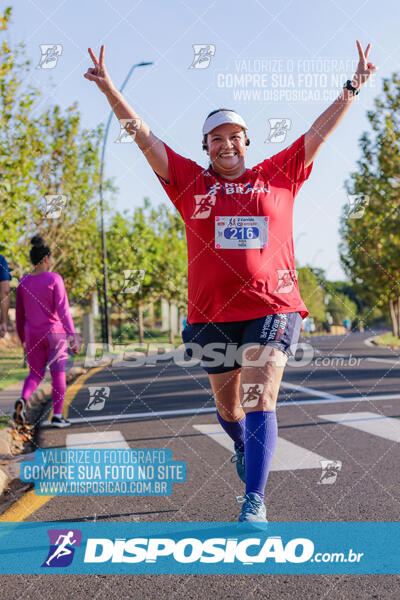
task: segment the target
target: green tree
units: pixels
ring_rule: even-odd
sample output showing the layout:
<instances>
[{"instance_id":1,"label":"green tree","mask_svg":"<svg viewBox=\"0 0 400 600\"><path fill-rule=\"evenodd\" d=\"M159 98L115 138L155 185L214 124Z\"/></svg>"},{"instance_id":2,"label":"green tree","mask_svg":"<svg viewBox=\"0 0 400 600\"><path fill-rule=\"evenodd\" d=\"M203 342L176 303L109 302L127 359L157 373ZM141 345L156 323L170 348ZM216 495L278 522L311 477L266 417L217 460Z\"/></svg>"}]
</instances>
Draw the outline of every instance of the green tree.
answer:
<instances>
[{"instance_id":1,"label":"green tree","mask_svg":"<svg viewBox=\"0 0 400 600\"><path fill-rule=\"evenodd\" d=\"M24 49L22 44L12 49L4 38L0 47L0 209L2 216L0 223L0 251L7 255L15 275L19 277L30 268L29 257L30 239L33 234L40 232L52 248L54 260L53 268L63 276L69 293L73 301L83 304L87 303L101 275L100 264L100 240L97 228L97 197L99 182L99 166L98 151L102 133L101 126L94 130L82 130L80 122L80 115L75 104L67 109L64 115L59 106L53 106L41 114L38 108L39 90L33 88L23 89L24 75L30 70L30 62L24 60ZM3 30L8 26L12 11L8 7L0 21ZM61 202L60 215L48 209L52 205L51 196ZM106 190L114 189L107 180L104 184Z\"/></svg>"},{"instance_id":2,"label":"green tree","mask_svg":"<svg viewBox=\"0 0 400 600\"><path fill-rule=\"evenodd\" d=\"M360 199L358 207L354 210L344 209L341 219L341 227L342 241L340 247L340 252L343 268L351 280L358 295L370 308L371 313L375 308L387 310L391 315L393 334L400 337L400 217L399 212L400 186L400 76L395 72L390 79L383 79L383 93L374 100L375 108L367 113L372 132L365 132L360 139L362 158L357 162L358 167L346 184L348 193Z\"/></svg>"},{"instance_id":3,"label":"green tree","mask_svg":"<svg viewBox=\"0 0 400 600\"><path fill-rule=\"evenodd\" d=\"M140 342L144 340L144 308L162 297L182 307L186 300L186 246L183 225L178 214L170 211L164 204L152 209L147 198L142 206L136 208L131 217L127 212L117 213L111 218L107 233L108 262L111 298L114 312L119 312L121 317L120 324L123 318L129 318L137 324Z\"/></svg>"},{"instance_id":4,"label":"green tree","mask_svg":"<svg viewBox=\"0 0 400 600\"><path fill-rule=\"evenodd\" d=\"M51 242L55 259L54 267L63 277L75 300L81 303L86 303L95 289L96 282L101 276L101 257L100 236L97 228L98 218L99 161L99 146L102 135L102 129L84 130L80 127L80 116L75 105L69 108L66 115L62 115L59 107L55 106L37 119L38 127L43 147L43 154L36 163L34 173L34 192L33 201L28 208L29 219L26 225L26 231L30 234L38 230ZM65 196L66 202L59 217L51 219L51 212L47 211L44 199L47 195ZM105 182L105 189L111 189L111 182Z\"/></svg>"},{"instance_id":5,"label":"green tree","mask_svg":"<svg viewBox=\"0 0 400 600\"><path fill-rule=\"evenodd\" d=\"M311 317L318 323L321 324L326 320L324 301L324 290L317 276L310 267L301 267L297 269L299 287L302 298L307 307Z\"/></svg>"},{"instance_id":6,"label":"green tree","mask_svg":"<svg viewBox=\"0 0 400 600\"><path fill-rule=\"evenodd\" d=\"M162 224L161 240L163 260L163 266L160 283L162 296L168 301L177 305L178 309L186 310L187 304L187 250L185 230L183 220L176 210L170 211L164 206L160 207L163 215ZM174 338L172 325L170 322L170 342L174 344Z\"/></svg>"},{"instance_id":7,"label":"green tree","mask_svg":"<svg viewBox=\"0 0 400 600\"><path fill-rule=\"evenodd\" d=\"M146 303L156 299L160 292L160 275L163 258L160 245L160 238L157 226L156 210L152 209L149 215L149 203L146 198L143 206L135 209L131 217L126 211L122 214L117 212L112 218L107 233L107 239L109 270L110 288L114 311L120 311L121 319L129 316L137 325L140 343L144 338L144 332L143 315Z\"/></svg>"},{"instance_id":8,"label":"green tree","mask_svg":"<svg viewBox=\"0 0 400 600\"><path fill-rule=\"evenodd\" d=\"M7 254L9 258L14 258L17 264L28 265L26 255L18 252L17 247L20 239L25 233L24 229L27 221L26 210L26 202L32 199L31 193L32 173L35 160L40 154L40 147L37 126L31 118L32 109L39 95L39 91L29 87L24 91L23 86L24 75L29 71L30 62L24 59L24 48L21 43L13 49L9 46L4 32L8 29L12 12L9 6L0 17L0 144L0 252Z\"/></svg>"},{"instance_id":9,"label":"green tree","mask_svg":"<svg viewBox=\"0 0 400 600\"><path fill-rule=\"evenodd\" d=\"M343 325L345 318L348 317L353 322L357 319L362 303L356 293L351 283L341 281L333 282L326 280L324 270L313 268L312 270L317 277L320 284L324 291L324 300L326 311L330 314L335 325Z\"/></svg>"},{"instance_id":10,"label":"green tree","mask_svg":"<svg viewBox=\"0 0 400 600\"><path fill-rule=\"evenodd\" d=\"M349 318L353 322L357 317L357 305L350 300L348 296L339 292L334 292L331 294L326 295L329 299L326 306L326 310L331 314L333 321L333 325L343 325L345 318Z\"/></svg>"}]
</instances>

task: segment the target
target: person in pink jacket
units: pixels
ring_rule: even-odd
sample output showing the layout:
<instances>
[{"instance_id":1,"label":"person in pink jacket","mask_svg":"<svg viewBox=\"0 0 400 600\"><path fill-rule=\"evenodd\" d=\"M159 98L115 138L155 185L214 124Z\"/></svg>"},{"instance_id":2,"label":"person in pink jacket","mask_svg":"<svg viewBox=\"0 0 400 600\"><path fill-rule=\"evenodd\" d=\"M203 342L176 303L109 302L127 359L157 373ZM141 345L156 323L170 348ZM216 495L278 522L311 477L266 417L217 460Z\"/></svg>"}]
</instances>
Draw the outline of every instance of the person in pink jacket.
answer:
<instances>
[{"instance_id":1,"label":"person in pink jacket","mask_svg":"<svg viewBox=\"0 0 400 600\"><path fill-rule=\"evenodd\" d=\"M31 241L32 246L30 256L33 267L32 272L22 277L16 291L16 324L18 336L25 348L30 372L24 382L21 397L15 404L13 419L17 424L24 425L26 418L26 408L30 397L45 375L46 366L49 366L52 382L53 417L51 423L55 427L67 427L71 423L62 417L62 409L66 387L66 366L68 355L68 346L75 353L79 351L80 342L76 335L63 280L59 274L50 271L52 258L50 249L40 236L34 236Z\"/></svg>"}]
</instances>

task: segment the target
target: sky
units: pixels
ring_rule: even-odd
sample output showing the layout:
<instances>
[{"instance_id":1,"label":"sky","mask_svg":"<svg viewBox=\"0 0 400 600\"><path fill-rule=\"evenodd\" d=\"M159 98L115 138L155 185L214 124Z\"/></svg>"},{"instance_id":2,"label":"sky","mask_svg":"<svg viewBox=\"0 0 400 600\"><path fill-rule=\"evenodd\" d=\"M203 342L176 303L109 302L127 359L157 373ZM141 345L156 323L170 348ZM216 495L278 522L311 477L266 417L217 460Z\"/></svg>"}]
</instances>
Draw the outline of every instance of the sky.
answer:
<instances>
[{"instance_id":1,"label":"sky","mask_svg":"<svg viewBox=\"0 0 400 600\"><path fill-rule=\"evenodd\" d=\"M374 107L374 98L381 93L383 79L398 70L400 4L394 0L323 0L270 2L265 0L168 1L142 0L17 0L9 1L14 10L8 38L13 45L24 41L31 66L28 81L42 91L40 110L56 103L65 108L77 101L84 128L92 128L107 121L110 110L107 100L94 84L82 76L92 64L87 50L90 45L97 55L101 44L105 44L105 65L116 87L120 88L132 65L145 61L154 62L151 66L135 68L124 91L127 100L157 135L177 152L207 168L207 156L201 147L201 129L208 112L221 107L235 109L246 121L251 142L246 154L246 166L251 167L286 147L303 134L338 95L344 82L352 78L358 62L356 38L366 47L369 41L372 45L369 59L380 68L357 96L344 120L323 146L317 156L309 179L296 197L293 228L296 260L300 266L308 265L325 269L328 280L346 279L339 260L340 214L349 201L344 186L360 157L359 139L363 132L371 129L365 113ZM112 178L119 189L114 209L131 210L148 197L154 205L171 202L135 143L118 143L120 127L115 115L112 121L105 157L105 175ZM40 68L41 45L58 45L60 54L54 68ZM280 138L269 134L276 120L285 125L286 132ZM204 55L199 47L206 47L208 58L198 60Z\"/></svg>"}]
</instances>

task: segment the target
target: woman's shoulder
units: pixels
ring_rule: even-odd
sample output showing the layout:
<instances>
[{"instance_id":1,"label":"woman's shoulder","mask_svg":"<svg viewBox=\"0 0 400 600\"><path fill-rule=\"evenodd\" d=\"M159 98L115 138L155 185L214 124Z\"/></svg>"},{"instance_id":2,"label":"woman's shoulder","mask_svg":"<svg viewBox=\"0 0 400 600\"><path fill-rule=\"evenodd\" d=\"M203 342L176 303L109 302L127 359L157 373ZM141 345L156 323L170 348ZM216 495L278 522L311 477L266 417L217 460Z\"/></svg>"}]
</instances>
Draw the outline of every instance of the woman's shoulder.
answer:
<instances>
[{"instance_id":1,"label":"woman's shoulder","mask_svg":"<svg viewBox=\"0 0 400 600\"><path fill-rule=\"evenodd\" d=\"M19 280L17 288L18 287L22 286L20 285L22 284L28 280L30 275L31 274L27 273L21 276Z\"/></svg>"},{"instance_id":2,"label":"woman's shoulder","mask_svg":"<svg viewBox=\"0 0 400 600\"><path fill-rule=\"evenodd\" d=\"M53 281L55 283L64 283L63 280L62 276L58 273L54 272L47 272L45 273L49 276L49 280Z\"/></svg>"},{"instance_id":3,"label":"woman's shoulder","mask_svg":"<svg viewBox=\"0 0 400 600\"><path fill-rule=\"evenodd\" d=\"M43 271L45 272L34 274L27 274L26 276L30 278L32 280L37 280L43 283L46 282L47 284L64 282L63 281L63 279L61 275L55 272L47 271Z\"/></svg>"}]
</instances>

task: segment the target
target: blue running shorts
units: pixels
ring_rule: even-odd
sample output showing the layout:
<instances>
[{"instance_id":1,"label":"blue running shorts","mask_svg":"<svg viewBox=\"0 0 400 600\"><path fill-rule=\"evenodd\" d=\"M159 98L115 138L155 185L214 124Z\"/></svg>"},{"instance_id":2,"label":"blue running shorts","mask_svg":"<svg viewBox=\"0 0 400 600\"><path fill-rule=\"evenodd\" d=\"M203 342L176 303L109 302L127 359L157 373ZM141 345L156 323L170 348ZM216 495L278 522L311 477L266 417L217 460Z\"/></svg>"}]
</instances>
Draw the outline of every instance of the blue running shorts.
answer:
<instances>
[{"instance_id":1,"label":"blue running shorts","mask_svg":"<svg viewBox=\"0 0 400 600\"><path fill-rule=\"evenodd\" d=\"M186 348L186 355L192 358L201 358L201 365L209 374L221 373L240 368L243 345L255 345L272 346L282 351L289 357L294 356L295 346L299 340L302 318L299 312L291 313L279 313L249 320L231 322L201 323L187 324L182 333L182 338Z\"/></svg>"}]
</instances>

